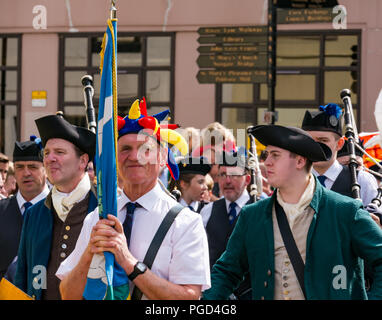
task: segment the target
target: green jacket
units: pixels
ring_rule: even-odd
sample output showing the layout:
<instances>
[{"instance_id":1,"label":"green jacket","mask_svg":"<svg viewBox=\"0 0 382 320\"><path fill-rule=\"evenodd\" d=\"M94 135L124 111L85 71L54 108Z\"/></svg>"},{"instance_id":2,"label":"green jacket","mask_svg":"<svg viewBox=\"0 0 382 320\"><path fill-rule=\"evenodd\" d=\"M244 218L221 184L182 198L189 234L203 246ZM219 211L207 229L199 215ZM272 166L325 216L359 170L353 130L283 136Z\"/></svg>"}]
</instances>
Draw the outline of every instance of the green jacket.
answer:
<instances>
[{"instance_id":1,"label":"green jacket","mask_svg":"<svg viewBox=\"0 0 382 320\"><path fill-rule=\"evenodd\" d=\"M360 202L326 189L316 180L316 189L310 205L315 211L307 236L307 241L305 271L305 286L307 299L341 300L354 299L382 299L382 231L372 219L367 211L363 210ZM271 197L244 207L241 212L225 251L213 267L211 275L211 288L203 293L203 299L227 299L241 280L246 271L250 272L253 299L274 299L274 242L272 218L272 211L275 195ZM371 289L367 296L364 285L363 264L363 258L374 270L375 277ZM346 288L342 289L335 285L339 274L335 266L344 266L346 271Z\"/></svg>"}]
</instances>

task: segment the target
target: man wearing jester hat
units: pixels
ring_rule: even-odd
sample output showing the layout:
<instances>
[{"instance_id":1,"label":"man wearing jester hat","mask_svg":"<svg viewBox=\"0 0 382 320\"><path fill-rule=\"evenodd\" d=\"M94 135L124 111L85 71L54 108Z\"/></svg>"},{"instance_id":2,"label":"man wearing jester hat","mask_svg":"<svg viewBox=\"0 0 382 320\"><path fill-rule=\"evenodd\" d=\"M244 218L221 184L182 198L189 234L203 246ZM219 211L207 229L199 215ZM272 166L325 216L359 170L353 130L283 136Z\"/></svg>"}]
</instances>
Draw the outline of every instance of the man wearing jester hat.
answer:
<instances>
[{"instance_id":1,"label":"man wearing jester hat","mask_svg":"<svg viewBox=\"0 0 382 320\"><path fill-rule=\"evenodd\" d=\"M147 268L142 262L153 238L167 213L178 203L161 188L158 182L158 175L162 167L167 165L174 180L179 177L179 169L167 144L173 144L185 156L188 151L187 144L182 136L175 131L177 125L159 125L167 117L170 111L164 111L151 117L147 115L145 100L137 101L132 104L128 117L118 119L118 169L123 181L123 192L118 200L118 210L117 217L109 214L108 219L98 220L98 208L86 218L82 231L74 251L61 265L56 274L62 280L60 288L63 299L82 299L89 270L93 257L102 255L105 251L113 252L117 262L123 269L130 280L130 295L136 286L143 294L143 299L199 299L202 291L210 287L210 280L207 239L202 222L201 216L187 208L183 208L176 217L163 240L151 268Z\"/></svg>"}]
</instances>

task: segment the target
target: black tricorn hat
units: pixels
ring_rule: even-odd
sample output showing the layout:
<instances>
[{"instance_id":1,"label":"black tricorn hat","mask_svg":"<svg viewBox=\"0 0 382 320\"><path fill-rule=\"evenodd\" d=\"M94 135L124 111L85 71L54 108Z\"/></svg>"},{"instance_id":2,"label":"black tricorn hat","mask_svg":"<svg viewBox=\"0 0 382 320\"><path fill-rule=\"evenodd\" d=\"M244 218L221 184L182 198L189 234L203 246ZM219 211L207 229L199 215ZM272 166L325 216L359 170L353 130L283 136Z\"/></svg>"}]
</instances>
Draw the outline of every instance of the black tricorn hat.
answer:
<instances>
[{"instance_id":1,"label":"black tricorn hat","mask_svg":"<svg viewBox=\"0 0 382 320\"><path fill-rule=\"evenodd\" d=\"M351 155L350 154L350 150L349 141L346 139L343 146L337 153L337 158L343 156ZM356 147L355 148L355 155L358 156L363 157L363 152L361 151ZM358 144L363 148L364 148L363 142L360 139Z\"/></svg>"},{"instance_id":2,"label":"black tricorn hat","mask_svg":"<svg viewBox=\"0 0 382 320\"><path fill-rule=\"evenodd\" d=\"M248 168L247 157L246 153L245 148L239 148L238 151L232 151L230 152L224 151L219 155L218 162L219 166L240 167L244 168Z\"/></svg>"},{"instance_id":3,"label":"black tricorn hat","mask_svg":"<svg viewBox=\"0 0 382 320\"><path fill-rule=\"evenodd\" d=\"M183 159L182 159L178 164L180 174L199 174L204 176L209 173L211 169L211 165L208 162L206 158L202 157L187 157Z\"/></svg>"},{"instance_id":4,"label":"black tricorn hat","mask_svg":"<svg viewBox=\"0 0 382 320\"><path fill-rule=\"evenodd\" d=\"M382 169L381 169L375 164L371 166L370 165L369 170L371 170L378 173L382 173ZM382 165L382 161L380 161L379 164Z\"/></svg>"},{"instance_id":5,"label":"black tricorn hat","mask_svg":"<svg viewBox=\"0 0 382 320\"><path fill-rule=\"evenodd\" d=\"M292 127L287 127L276 125L259 125L252 128L251 132L257 140L265 146L272 145L289 151L307 158L308 159L313 162L326 161L330 159L332 155L330 148L325 144L317 142L306 132L300 128Z\"/></svg>"},{"instance_id":6,"label":"black tricorn hat","mask_svg":"<svg viewBox=\"0 0 382 320\"><path fill-rule=\"evenodd\" d=\"M96 142L96 135L91 131L85 128L76 126L71 124L65 120L62 116L54 115L49 115L35 120L37 127L41 137L42 143L44 147L49 139L54 138L58 138L66 140L72 143L76 146L82 151L89 155L89 160L93 160L95 154Z\"/></svg>"},{"instance_id":7,"label":"black tricorn hat","mask_svg":"<svg viewBox=\"0 0 382 320\"><path fill-rule=\"evenodd\" d=\"M343 125L342 110L338 105L334 104L327 104L329 105L319 107L319 111L311 111L307 110L304 117L301 128L306 131L328 131L336 133L340 136L342 136L342 129Z\"/></svg>"},{"instance_id":8,"label":"black tricorn hat","mask_svg":"<svg viewBox=\"0 0 382 320\"><path fill-rule=\"evenodd\" d=\"M42 162L43 160L41 139L34 137L36 136L31 136L29 141L20 142L16 141L15 144L13 154L13 162L22 161L38 161Z\"/></svg>"}]
</instances>

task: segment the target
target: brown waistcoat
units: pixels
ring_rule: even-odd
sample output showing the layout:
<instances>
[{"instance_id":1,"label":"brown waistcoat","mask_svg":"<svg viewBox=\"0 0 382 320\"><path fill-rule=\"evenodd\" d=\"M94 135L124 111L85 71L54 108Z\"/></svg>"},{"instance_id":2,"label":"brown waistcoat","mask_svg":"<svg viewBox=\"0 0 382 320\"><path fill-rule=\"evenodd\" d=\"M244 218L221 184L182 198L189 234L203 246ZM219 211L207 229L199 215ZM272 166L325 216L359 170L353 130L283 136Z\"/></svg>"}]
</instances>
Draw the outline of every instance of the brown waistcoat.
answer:
<instances>
[{"instance_id":1,"label":"brown waistcoat","mask_svg":"<svg viewBox=\"0 0 382 320\"><path fill-rule=\"evenodd\" d=\"M62 222L58 216L53 206L51 196L49 195L46 200L46 205L50 208L53 215L53 226L51 248L50 256L47 268L47 289L43 290L41 300L61 300L59 289L60 280L55 275L56 272L62 261L66 259L74 249L82 227L84 219L88 213L88 207L90 191L84 199L73 206L73 207L68 214L65 222Z\"/></svg>"}]
</instances>

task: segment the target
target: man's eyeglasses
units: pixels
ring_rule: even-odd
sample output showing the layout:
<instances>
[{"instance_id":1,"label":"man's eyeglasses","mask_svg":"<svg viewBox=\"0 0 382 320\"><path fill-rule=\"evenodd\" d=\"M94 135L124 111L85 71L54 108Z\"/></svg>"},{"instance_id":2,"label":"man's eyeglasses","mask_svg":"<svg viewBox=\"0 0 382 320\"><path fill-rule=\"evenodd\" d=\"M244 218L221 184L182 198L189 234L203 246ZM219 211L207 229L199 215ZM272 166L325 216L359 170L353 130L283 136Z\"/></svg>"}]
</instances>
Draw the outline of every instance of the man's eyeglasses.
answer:
<instances>
[{"instance_id":1,"label":"man's eyeglasses","mask_svg":"<svg viewBox=\"0 0 382 320\"><path fill-rule=\"evenodd\" d=\"M219 178L226 179L228 176L231 179L238 179L243 176L245 175L245 173L241 174L226 174L224 171L223 173L219 173L218 176Z\"/></svg>"}]
</instances>

